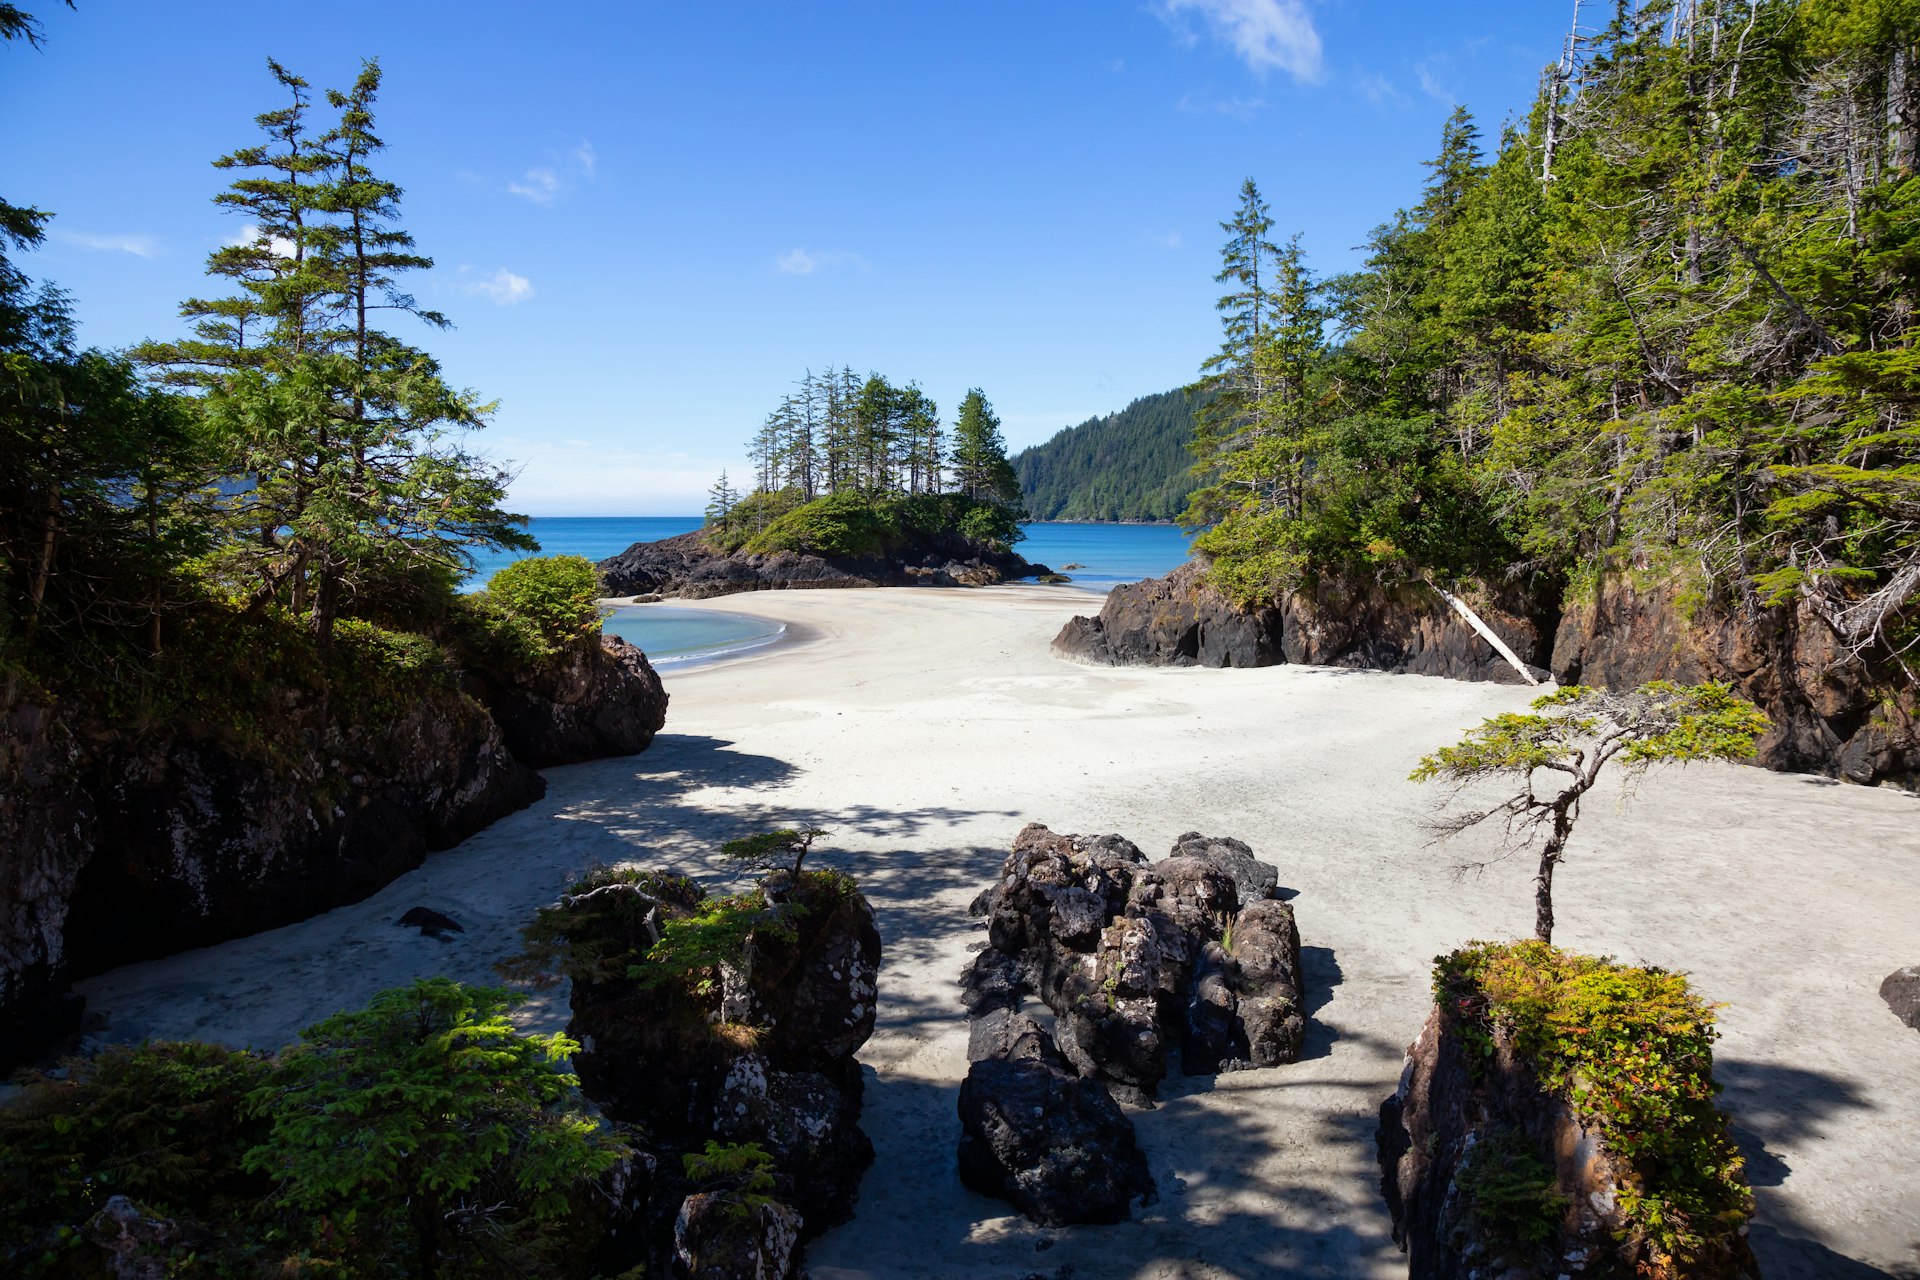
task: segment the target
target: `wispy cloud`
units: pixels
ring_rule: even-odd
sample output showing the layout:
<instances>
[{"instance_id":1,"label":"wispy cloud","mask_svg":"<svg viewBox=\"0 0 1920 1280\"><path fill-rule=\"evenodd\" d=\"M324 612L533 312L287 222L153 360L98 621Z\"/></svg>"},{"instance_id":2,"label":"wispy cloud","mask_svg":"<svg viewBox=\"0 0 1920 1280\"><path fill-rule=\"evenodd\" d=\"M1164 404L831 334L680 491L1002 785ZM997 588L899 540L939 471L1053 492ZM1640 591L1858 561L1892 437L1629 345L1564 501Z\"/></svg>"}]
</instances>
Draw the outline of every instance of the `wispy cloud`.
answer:
<instances>
[{"instance_id":1,"label":"wispy cloud","mask_svg":"<svg viewBox=\"0 0 1920 1280\"><path fill-rule=\"evenodd\" d=\"M464 277L461 286L467 294L489 298L497 305L507 306L516 305L533 297L535 291L528 278L502 267L485 276L473 276L471 267L463 266L459 269Z\"/></svg>"},{"instance_id":2,"label":"wispy cloud","mask_svg":"<svg viewBox=\"0 0 1920 1280\"><path fill-rule=\"evenodd\" d=\"M152 258L158 255L160 247L156 237L137 234L98 234L70 231L56 228L49 233L57 241L93 251L122 252L145 258Z\"/></svg>"},{"instance_id":3,"label":"wispy cloud","mask_svg":"<svg viewBox=\"0 0 1920 1280\"><path fill-rule=\"evenodd\" d=\"M509 192L537 204L551 205L561 193L562 185L558 175L552 168L538 167L527 170L522 178L508 183L507 188Z\"/></svg>"},{"instance_id":4,"label":"wispy cloud","mask_svg":"<svg viewBox=\"0 0 1920 1280\"><path fill-rule=\"evenodd\" d=\"M519 509L552 514L593 514L634 509L657 512L696 512L705 504L709 487L723 468L738 477L751 471L741 458L636 449L608 443L553 437L503 436L489 441L491 447L516 464L517 472L509 487L512 503Z\"/></svg>"},{"instance_id":5,"label":"wispy cloud","mask_svg":"<svg viewBox=\"0 0 1920 1280\"><path fill-rule=\"evenodd\" d=\"M597 152L590 141L584 140L563 155L555 154L549 164L528 168L520 178L507 182L506 191L541 206L550 206L572 191L579 181L593 182L597 175Z\"/></svg>"},{"instance_id":6,"label":"wispy cloud","mask_svg":"<svg viewBox=\"0 0 1920 1280\"><path fill-rule=\"evenodd\" d=\"M1235 96L1222 97L1206 93L1189 92L1176 103L1176 110L1187 113L1225 115L1243 122L1251 121L1267 104L1264 99Z\"/></svg>"},{"instance_id":7,"label":"wispy cloud","mask_svg":"<svg viewBox=\"0 0 1920 1280\"><path fill-rule=\"evenodd\" d=\"M1164 232L1144 232L1141 237L1142 243L1174 251L1180 250L1183 246L1183 235L1178 229Z\"/></svg>"},{"instance_id":8,"label":"wispy cloud","mask_svg":"<svg viewBox=\"0 0 1920 1280\"><path fill-rule=\"evenodd\" d=\"M1417 80L1423 92L1443 103L1454 104L1459 100L1453 89L1446 83L1455 69L1453 58L1444 54L1438 54L1423 60L1417 64L1414 69Z\"/></svg>"},{"instance_id":9,"label":"wispy cloud","mask_svg":"<svg viewBox=\"0 0 1920 1280\"><path fill-rule=\"evenodd\" d=\"M1302 0L1156 0L1154 12L1190 42L1198 40L1189 22L1195 18L1211 38L1230 45L1243 62L1258 74L1277 69L1303 81L1317 81L1321 76L1322 41Z\"/></svg>"},{"instance_id":10,"label":"wispy cloud","mask_svg":"<svg viewBox=\"0 0 1920 1280\"><path fill-rule=\"evenodd\" d=\"M1380 73L1363 70L1355 78L1354 83L1368 101L1376 105L1402 108L1409 105L1409 98L1396 84Z\"/></svg>"},{"instance_id":11,"label":"wispy cloud","mask_svg":"<svg viewBox=\"0 0 1920 1280\"><path fill-rule=\"evenodd\" d=\"M258 225L248 224L241 227L238 232L226 238L223 243L230 247L239 247L252 245L264 241L270 252L282 258L293 258L297 248L292 240L282 237L266 237Z\"/></svg>"},{"instance_id":12,"label":"wispy cloud","mask_svg":"<svg viewBox=\"0 0 1920 1280\"><path fill-rule=\"evenodd\" d=\"M777 255L775 262L777 270L784 274L799 275L812 275L829 270L846 267L864 268L867 264L859 254L844 250L810 250L797 247Z\"/></svg>"}]
</instances>

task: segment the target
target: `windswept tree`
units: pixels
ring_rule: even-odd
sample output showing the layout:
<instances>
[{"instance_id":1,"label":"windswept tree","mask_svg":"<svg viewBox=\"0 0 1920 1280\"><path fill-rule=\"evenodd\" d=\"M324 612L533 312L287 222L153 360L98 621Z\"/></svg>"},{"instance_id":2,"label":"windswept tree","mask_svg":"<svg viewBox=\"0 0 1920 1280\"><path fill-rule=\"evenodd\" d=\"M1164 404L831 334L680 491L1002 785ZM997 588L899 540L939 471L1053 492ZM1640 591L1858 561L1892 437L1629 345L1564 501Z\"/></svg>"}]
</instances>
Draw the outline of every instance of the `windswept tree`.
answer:
<instances>
[{"instance_id":1,"label":"windswept tree","mask_svg":"<svg viewBox=\"0 0 1920 1280\"><path fill-rule=\"evenodd\" d=\"M1615 760L1629 779L1662 764L1747 759L1770 722L1755 706L1733 695L1727 686L1711 683L1690 687L1657 680L1625 694L1571 685L1533 701L1531 714L1507 713L1487 719L1460 742L1423 757L1411 780L1453 783L1448 802L1469 785L1498 780L1518 785L1514 793L1488 809L1465 809L1443 817L1435 828L1444 839L1491 821L1500 827L1501 845L1490 858L1461 864L1461 871L1476 871L1538 844L1535 932L1539 941L1551 944L1554 919L1552 896L1554 873L1563 858L1584 798Z\"/></svg>"}]
</instances>

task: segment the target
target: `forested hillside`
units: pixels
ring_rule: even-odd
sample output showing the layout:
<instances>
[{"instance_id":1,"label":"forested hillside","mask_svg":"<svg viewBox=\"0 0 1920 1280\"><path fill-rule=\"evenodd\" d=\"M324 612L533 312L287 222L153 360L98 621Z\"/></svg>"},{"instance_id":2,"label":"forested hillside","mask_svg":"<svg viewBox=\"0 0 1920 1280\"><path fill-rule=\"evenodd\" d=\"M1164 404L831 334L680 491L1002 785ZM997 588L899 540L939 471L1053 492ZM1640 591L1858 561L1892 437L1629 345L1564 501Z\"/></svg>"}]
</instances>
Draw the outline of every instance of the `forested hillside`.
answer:
<instances>
[{"instance_id":1,"label":"forested hillside","mask_svg":"<svg viewBox=\"0 0 1920 1280\"><path fill-rule=\"evenodd\" d=\"M1040 520L1083 521L1171 521L1182 511L1191 488L1189 443L1194 430L1189 393L1179 389L1136 399L1124 409L1062 430L1044 443L1021 451L1012 460L1030 517Z\"/></svg>"},{"instance_id":2,"label":"forested hillside","mask_svg":"<svg viewBox=\"0 0 1920 1280\"><path fill-rule=\"evenodd\" d=\"M1245 599L1267 597L1335 566L1398 582L1434 574L1531 584L1544 597L1587 600L1598 575L1625 567L1671 584L1687 617L1702 607L1754 629L1821 619L1837 651L1894 667L1915 642L1920 571L1920 354L1914 343L1920 264L1920 70L1914 66L1920 7L1911 0L1665 0L1604 10L1571 35L1527 119L1487 140L1463 109L1449 121L1420 199L1372 233L1365 267L1348 277L1314 279L1295 240L1279 240L1254 182L1246 183L1223 257L1225 344L1202 372L1215 397L1197 433L1210 480L1195 493L1188 519L1219 524L1200 539L1218 585Z\"/></svg>"}]
</instances>

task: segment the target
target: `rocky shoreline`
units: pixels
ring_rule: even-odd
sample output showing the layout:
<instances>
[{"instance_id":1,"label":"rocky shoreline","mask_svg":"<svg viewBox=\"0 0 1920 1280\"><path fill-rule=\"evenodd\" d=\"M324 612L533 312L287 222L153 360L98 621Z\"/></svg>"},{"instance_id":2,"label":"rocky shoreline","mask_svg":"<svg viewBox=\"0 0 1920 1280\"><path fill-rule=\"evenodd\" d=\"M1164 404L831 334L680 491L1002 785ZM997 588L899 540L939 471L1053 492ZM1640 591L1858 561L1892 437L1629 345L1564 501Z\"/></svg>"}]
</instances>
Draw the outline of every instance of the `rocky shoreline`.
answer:
<instances>
[{"instance_id":1,"label":"rocky shoreline","mask_svg":"<svg viewBox=\"0 0 1920 1280\"><path fill-rule=\"evenodd\" d=\"M1806 609L1768 608L1749 615L1688 601L1680 583L1623 572L1604 575L1586 598L1548 605L1513 587L1474 582L1456 587L1461 596L1537 679L1623 689L1654 680L1725 682L1768 714L1775 727L1761 739L1754 763L1773 770L1818 773L1856 783L1920 790L1920 697L1896 679L1891 663L1844 655L1823 623ZM1052 642L1056 654L1100 665L1254 667L1293 663L1521 684L1522 675L1458 615L1435 587L1423 582L1383 583L1354 577L1327 576L1273 604L1244 609L1204 582L1202 565L1190 562L1166 577L1115 587L1097 616L1071 618Z\"/></svg>"},{"instance_id":2,"label":"rocky shoreline","mask_svg":"<svg viewBox=\"0 0 1920 1280\"><path fill-rule=\"evenodd\" d=\"M951 534L931 538L889 557L834 557L792 552L726 554L711 546L700 530L652 542L639 542L598 564L605 593L611 596L698 599L750 591L790 589L852 589L874 587L975 587L1049 575L1051 571L1014 553Z\"/></svg>"}]
</instances>

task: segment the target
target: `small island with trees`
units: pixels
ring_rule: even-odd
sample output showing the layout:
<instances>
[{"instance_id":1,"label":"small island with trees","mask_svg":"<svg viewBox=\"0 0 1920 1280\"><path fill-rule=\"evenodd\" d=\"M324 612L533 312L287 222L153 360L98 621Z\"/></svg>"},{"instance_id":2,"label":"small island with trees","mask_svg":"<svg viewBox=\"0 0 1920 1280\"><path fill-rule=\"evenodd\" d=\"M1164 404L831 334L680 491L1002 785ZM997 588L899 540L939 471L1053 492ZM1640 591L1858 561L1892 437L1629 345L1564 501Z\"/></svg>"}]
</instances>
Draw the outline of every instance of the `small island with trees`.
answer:
<instances>
[{"instance_id":1,"label":"small island with trees","mask_svg":"<svg viewBox=\"0 0 1920 1280\"><path fill-rule=\"evenodd\" d=\"M659 541L638 543L598 566L607 591L615 596L700 598L751 590L883 586L981 586L1022 578L1058 579L1045 566L1031 564L1012 551L1023 536L1021 490L993 409L980 388L966 392L950 432L940 420L938 407L915 382L897 386L876 372L863 379L846 366L816 376L811 370L767 418L749 445L755 471L752 489L741 493L724 472L713 486L702 529Z\"/></svg>"}]
</instances>

